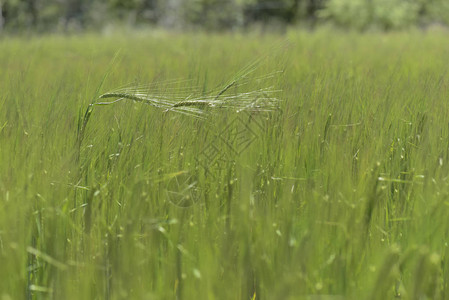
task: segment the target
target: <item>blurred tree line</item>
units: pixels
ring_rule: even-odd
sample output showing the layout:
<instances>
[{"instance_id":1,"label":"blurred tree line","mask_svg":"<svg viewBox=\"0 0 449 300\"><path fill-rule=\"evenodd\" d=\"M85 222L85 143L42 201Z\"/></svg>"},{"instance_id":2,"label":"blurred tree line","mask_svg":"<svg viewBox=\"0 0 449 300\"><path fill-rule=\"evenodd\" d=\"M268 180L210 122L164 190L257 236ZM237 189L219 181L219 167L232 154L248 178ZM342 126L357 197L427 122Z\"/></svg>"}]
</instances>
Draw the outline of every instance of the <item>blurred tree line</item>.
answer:
<instances>
[{"instance_id":1,"label":"blurred tree line","mask_svg":"<svg viewBox=\"0 0 449 300\"><path fill-rule=\"evenodd\" d=\"M152 25L173 28L203 28L211 30L229 30L248 27L254 24L261 24L265 26L283 26L287 24L300 24L311 26L321 23L331 23L339 26L363 30L369 28L375 27L387 30L412 26L424 26L435 23L449 25L449 0L0 0L0 30L17 31L25 30L42 31L56 31L96 29L109 24L118 24L130 26Z\"/></svg>"}]
</instances>

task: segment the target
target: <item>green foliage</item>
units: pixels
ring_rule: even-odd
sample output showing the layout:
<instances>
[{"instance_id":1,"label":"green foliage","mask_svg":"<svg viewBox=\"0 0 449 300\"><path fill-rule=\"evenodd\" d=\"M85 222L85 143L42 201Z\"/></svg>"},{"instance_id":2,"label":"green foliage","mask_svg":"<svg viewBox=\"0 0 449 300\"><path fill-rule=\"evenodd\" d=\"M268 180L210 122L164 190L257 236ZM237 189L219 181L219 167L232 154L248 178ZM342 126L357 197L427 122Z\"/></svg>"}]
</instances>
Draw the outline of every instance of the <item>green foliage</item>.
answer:
<instances>
[{"instance_id":1,"label":"green foliage","mask_svg":"<svg viewBox=\"0 0 449 300\"><path fill-rule=\"evenodd\" d=\"M19 32L25 30L43 32L100 30L111 25L133 27L156 26L181 29L203 29L215 31L245 29L254 24L271 25L283 27L287 24L315 25L327 22L343 27L361 30L376 28L384 30L402 29L414 26L426 26L436 24L449 25L449 5L447 0L309 0L168 0L109 0L105 1L95 0L91 1L81 0L3 0L1 7L3 25L0 30Z\"/></svg>"},{"instance_id":2,"label":"green foliage","mask_svg":"<svg viewBox=\"0 0 449 300\"><path fill-rule=\"evenodd\" d=\"M430 20L436 22L440 22L443 24L449 24L449 2L444 0L435 0L431 1L425 5L425 9L428 14Z\"/></svg>"},{"instance_id":3,"label":"green foliage","mask_svg":"<svg viewBox=\"0 0 449 300\"><path fill-rule=\"evenodd\" d=\"M216 30L239 28L242 24L242 20L240 8L234 0L225 1L217 0L192 0L186 2L189 4L185 4L185 11L188 22L200 27Z\"/></svg>"},{"instance_id":4,"label":"green foliage","mask_svg":"<svg viewBox=\"0 0 449 300\"><path fill-rule=\"evenodd\" d=\"M325 9L320 12L320 16L325 19L331 20L337 24L348 28L365 29L372 27L376 27L388 30L406 28L415 25L422 25L434 21L439 21L447 24L447 17L449 10L446 1L398 0L329 0Z\"/></svg>"}]
</instances>

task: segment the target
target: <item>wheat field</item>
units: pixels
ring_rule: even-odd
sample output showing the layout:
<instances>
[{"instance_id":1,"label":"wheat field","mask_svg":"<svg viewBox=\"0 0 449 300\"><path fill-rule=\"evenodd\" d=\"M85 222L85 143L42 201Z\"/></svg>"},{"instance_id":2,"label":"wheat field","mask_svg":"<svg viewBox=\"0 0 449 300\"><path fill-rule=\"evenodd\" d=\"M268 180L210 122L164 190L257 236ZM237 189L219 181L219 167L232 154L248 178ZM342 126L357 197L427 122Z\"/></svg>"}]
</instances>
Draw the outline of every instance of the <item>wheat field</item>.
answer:
<instances>
[{"instance_id":1,"label":"wheat field","mask_svg":"<svg viewBox=\"0 0 449 300\"><path fill-rule=\"evenodd\" d=\"M449 43L446 31L357 34L324 29L313 32L292 29L283 35L146 32L29 37L2 37L0 43L0 300L9 299L449 299L448 227L449 223L449 83L448 75Z\"/></svg>"}]
</instances>

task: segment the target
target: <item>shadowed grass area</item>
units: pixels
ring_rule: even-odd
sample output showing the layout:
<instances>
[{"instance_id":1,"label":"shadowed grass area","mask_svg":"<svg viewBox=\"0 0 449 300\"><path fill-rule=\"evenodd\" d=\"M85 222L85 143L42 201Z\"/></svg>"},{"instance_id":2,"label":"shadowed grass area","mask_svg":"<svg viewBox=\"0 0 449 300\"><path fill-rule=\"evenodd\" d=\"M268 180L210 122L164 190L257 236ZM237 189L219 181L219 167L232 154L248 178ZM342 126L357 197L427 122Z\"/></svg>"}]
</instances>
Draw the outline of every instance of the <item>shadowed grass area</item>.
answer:
<instances>
[{"instance_id":1,"label":"shadowed grass area","mask_svg":"<svg viewBox=\"0 0 449 300\"><path fill-rule=\"evenodd\" d=\"M325 299L446 299L448 294L449 134L447 65L449 44L444 32L418 32L362 35L322 30L312 33L297 31L288 32L288 46L277 36L149 33L109 36L88 35L67 37L3 38L0 44L0 196L0 298L5 299ZM144 85L145 99L150 94L169 103L168 107L153 107L131 98L108 105L100 105L107 92ZM222 105L225 100L233 101L224 109L209 108L205 117L197 118L175 111L180 107L203 111L199 101ZM251 104L253 100L277 98L275 110L241 109L243 101ZM242 85L234 84L246 66L259 58L258 64ZM276 93L263 95L266 88ZM261 101L258 108L271 104Z\"/></svg>"}]
</instances>

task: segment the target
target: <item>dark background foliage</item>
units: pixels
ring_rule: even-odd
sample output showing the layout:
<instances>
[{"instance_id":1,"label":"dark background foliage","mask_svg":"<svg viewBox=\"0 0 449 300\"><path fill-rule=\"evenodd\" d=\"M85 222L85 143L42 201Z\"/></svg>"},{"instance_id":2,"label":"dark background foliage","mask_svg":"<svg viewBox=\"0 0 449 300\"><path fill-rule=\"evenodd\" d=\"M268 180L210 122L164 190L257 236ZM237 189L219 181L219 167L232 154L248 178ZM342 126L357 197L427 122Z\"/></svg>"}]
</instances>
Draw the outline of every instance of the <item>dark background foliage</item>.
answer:
<instances>
[{"instance_id":1,"label":"dark background foliage","mask_svg":"<svg viewBox=\"0 0 449 300\"><path fill-rule=\"evenodd\" d=\"M0 31L22 31L27 30L44 32L92 30L104 28L112 24L131 27L154 26L182 29L231 30L246 28L256 25L265 28L278 28L290 24L298 24L308 27L312 27L318 24L327 23L347 28L354 28L361 30L376 28L387 30L417 26L421 27L436 24L447 26L449 22L449 1L445 0L0 0Z\"/></svg>"}]
</instances>

